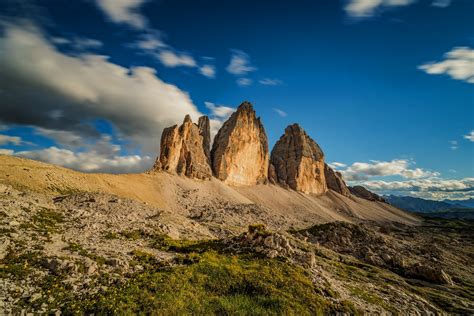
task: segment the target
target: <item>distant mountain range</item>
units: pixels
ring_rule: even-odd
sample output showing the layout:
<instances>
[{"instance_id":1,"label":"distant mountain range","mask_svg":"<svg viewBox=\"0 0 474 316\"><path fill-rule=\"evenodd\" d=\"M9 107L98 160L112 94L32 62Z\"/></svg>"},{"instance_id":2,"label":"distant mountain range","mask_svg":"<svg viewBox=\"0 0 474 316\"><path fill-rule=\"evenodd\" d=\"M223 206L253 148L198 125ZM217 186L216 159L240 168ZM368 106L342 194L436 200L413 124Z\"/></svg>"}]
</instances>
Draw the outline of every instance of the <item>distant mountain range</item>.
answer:
<instances>
[{"instance_id":1,"label":"distant mountain range","mask_svg":"<svg viewBox=\"0 0 474 316\"><path fill-rule=\"evenodd\" d=\"M474 219L474 199L462 200L448 200L438 201L406 196L399 196L389 195L384 197L385 200L392 205L404 210L411 212L422 213L427 216L446 218L455 218Z\"/></svg>"}]
</instances>

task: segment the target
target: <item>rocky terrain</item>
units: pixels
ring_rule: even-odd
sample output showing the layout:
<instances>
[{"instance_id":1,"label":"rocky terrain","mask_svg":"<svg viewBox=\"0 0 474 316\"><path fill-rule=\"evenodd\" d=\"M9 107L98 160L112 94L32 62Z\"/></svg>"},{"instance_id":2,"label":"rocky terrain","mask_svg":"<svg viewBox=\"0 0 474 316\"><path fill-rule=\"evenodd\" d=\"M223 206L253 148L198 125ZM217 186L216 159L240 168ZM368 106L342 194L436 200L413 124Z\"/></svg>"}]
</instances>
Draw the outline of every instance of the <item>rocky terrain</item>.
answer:
<instances>
[{"instance_id":1,"label":"rocky terrain","mask_svg":"<svg viewBox=\"0 0 474 316\"><path fill-rule=\"evenodd\" d=\"M426 219L400 210L388 204L380 197L362 187L347 187L342 176L325 164L322 149L296 124L289 126L272 151L270 159L265 131L250 103L244 102L222 127L211 144L208 117L201 117L195 125L187 115L182 125L166 128L161 138L161 152L152 170L142 174L87 174L30 160L0 155L0 314L137 314L294 314L303 315L326 314L413 314L474 313L473 222Z\"/></svg>"}]
</instances>

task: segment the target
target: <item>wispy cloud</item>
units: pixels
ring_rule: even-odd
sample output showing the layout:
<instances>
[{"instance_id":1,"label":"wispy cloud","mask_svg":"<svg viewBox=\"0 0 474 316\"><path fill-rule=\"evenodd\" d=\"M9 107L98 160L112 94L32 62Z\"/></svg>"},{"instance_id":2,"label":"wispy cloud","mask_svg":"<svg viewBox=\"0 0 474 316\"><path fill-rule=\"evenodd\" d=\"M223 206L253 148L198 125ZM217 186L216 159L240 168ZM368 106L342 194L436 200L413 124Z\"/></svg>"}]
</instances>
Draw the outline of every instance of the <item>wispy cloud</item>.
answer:
<instances>
[{"instance_id":1,"label":"wispy cloud","mask_svg":"<svg viewBox=\"0 0 474 316\"><path fill-rule=\"evenodd\" d=\"M458 80L462 80L474 84L474 49L467 47L456 47L449 52L444 55L445 59L439 62L429 62L422 65L417 68L424 71L429 74L437 75L442 74L447 74L452 78Z\"/></svg>"},{"instance_id":2,"label":"wispy cloud","mask_svg":"<svg viewBox=\"0 0 474 316\"><path fill-rule=\"evenodd\" d=\"M103 44L101 41L94 39L82 37L75 37L71 39L69 39L61 37L53 37L52 39L51 37L51 42L58 45L67 45L75 49L76 50L82 50L95 49L99 48L103 46Z\"/></svg>"},{"instance_id":3,"label":"wispy cloud","mask_svg":"<svg viewBox=\"0 0 474 316\"><path fill-rule=\"evenodd\" d=\"M158 55L159 60L161 61L164 66L169 67L177 67L181 66L188 67L196 67L197 64L194 58L190 55L184 53L180 54L174 52L169 50L164 50L166 51L161 51Z\"/></svg>"},{"instance_id":4,"label":"wispy cloud","mask_svg":"<svg viewBox=\"0 0 474 316\"><path fill-rule=\"evenodd\" d=\"M444 8L448 7L451 3L453 1L449 0L434 0L431 5L435 7Z\"/></svg>"},{"instance_id":5,"label":"wispy cloud","mask_svg":"<svg viewBox=\"0 0 474 316\"><path fill-rule=\"evenodd\" d=\"M233 50L230 62L226 69L230 73L234 75L245 75L250 72L257 70L257 68L251 65L249 55L242 51L238 50Z\"/></svg>"},{"instance_id":6,"label":"wispy cloud","mask_svg":"<svg viewBox=\"0 0 474 316\"><path fill-rule=\"evenodd\" d=\"M282 81L278 79L275 79L265 78L260 80L259 79L259 83L263 85L267 85L272 86L281 85L282 83Z\"/></svg>"},{"instance_id":7,"label":"wispy cloud","mask_svg":"<svg viewBox=\"0 0 474 316\"><path fill-rule=\"evenodd\" d=\"M147 20L139 11L140 7L148 0L96 0L97 5L106 15L112 22L117 23L126 24L134 28L141 29L145 28L147 24Z\"/></svg>"},{"instance_id":8,"label":"wispy cloud","mask_svg":"<svg viewBox=\"0 0 474 316\"><path fill-rule=\"evenodd\" d=\"M206 64L202 66L201 66L199 70L201 74L205 76L206 77L211 78L215 78L216 73L215 66L207 64Z\"/></svg>"},{"instance_id":9,"label":"wispy cloud","mask_svg":"<svg viewBox=\"0 0 474 316\"><path fill-rule=\"evenodd\" d=\"M454 140L453 140L449 142L450 144L450 148L453 150L457 150L458 148L458 141Z\"/></svg>"},{"instance_id":10,"label":"wispy cloud","mask_svg":"<svg viewBox=\"0 0 474 316\"><path fill-rule=\"evenodd\" d=\"M21 137L15 136L6 135L0 134L0 145L6 145L10 144L15 145L21 145L25 143Z\"/></svg>"},{"instance_id":11,"label":"wispy cloud","mask_svg":"<svg viewBox=\"0 0 474 316\"><path fill-rule=\"evenodd\" d=\"M472 142L474 142L474 130L471 130L469 134L462 136L466 139Z\"/></svg>"},{"instance_id":12,"label":"wispy cloud","mask_svg":"<svg viewBox=\"0 0 474 316\"><path fill-rule=\"evenodd\" d=\"M205 104L206 108L208 108L210 112L209 116L210 116L211 139L213 139L224 122L227 118L231 116L236 110L235 108L223 105L216 105L215 103L206 101Z\"/></svg>"},{"instance_id":13,"label":"wispy cloud","mask_svg":"<svg viewBox=\"0 0 474 316\"><path fill-rule=\"evenodd\" d=\"M247 78L240 78L236 80L237 85L242 86L248 86L252 85L253 81L251 79Z\"/></svg>"},{"instance_id":14,"label":"wispy cloud","mask_svg":"<svg viewBox=\"0 0 474 316\"><path fill-rule=\"evenodd\" d=\"M272 108L274 112L275 111L280 117L286 117L287 115L287 113L280 109L276 108Z\"/></svg>"},{"instance_id":15,"label":"wispy cloud","mask_svg":"<svg viewBox=\"0 0 474 316\"><path fill-rule=\"evenodd\" d=\"M328 163L329 166L334 169L343 168L347 166L346 164L338 162L331 162L333 163Z\"/></svg>"},{"instance_id":16,"label":"wispy cloud","mask_svg":"<svg viewBox=\"0 0 474 316\"><path fill-rule=\"evenodd\" d=\"M379 10L386 8L393 7L406 6L416 1L417 0L350 0L348 4L344 8L348 15L357 18L365 18L374 16Z\"/></svg>"}]
</instances>

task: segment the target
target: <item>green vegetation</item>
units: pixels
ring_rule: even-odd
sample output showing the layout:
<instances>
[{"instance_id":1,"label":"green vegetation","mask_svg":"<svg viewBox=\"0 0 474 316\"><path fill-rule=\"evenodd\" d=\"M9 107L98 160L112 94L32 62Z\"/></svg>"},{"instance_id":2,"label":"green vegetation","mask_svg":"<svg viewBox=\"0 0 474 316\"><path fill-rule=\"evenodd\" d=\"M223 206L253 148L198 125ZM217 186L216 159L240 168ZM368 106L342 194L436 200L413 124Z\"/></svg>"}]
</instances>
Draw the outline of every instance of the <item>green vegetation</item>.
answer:
<instances>
[{"instance_id":1,"label":"green vegetation","mask_svg":"<svg viewBox=\"0 0 474 316\"><path fill-rule=\"evenodd\" d=\"M105 258L92 253L83 248L82 246L76 243L69 243L69 245L63 249L73 252L77 252L76 253L82 256L87 257L95 261L99 264L101 265L105 264L106 260Z\"/></svg>"},{"instance_id":2,"label":"green vegetation","mask_svg":"<svg viewBox=\"0 0 474 316\"><path fill-rule=\"evenodd\" d=\"M32 229L36 231L42 235L47 236L52 233L57 233L60 231L59 224L64 223L64 218L63 214L47 208L42 208L40 211L33 215L30 222L26 223L22 223L20 226L21 229Z\"/></svg>"},{"instance_id":3,"label":"green vegetation","mask_svg":"<svg viewBox=\"0 0 474 316\"><path fill-rule=\"evenodd\" d=\"M63 309L66 313L71 312L106 314L153 314L157 315L198 314L232 314L273 315L280 314L307 315L324 314L334 312L356 313L355 309L350 304L334 305L323 298L304 270L280 261L259 259L246 256L226 256L213 251L208 251L200 255L194 254L196 260L191 264L168 267L158 266L153 269L153 259L151 254L136 251L133 256L146 267L145 272L136 274L119 286L111 286L92 297L83 298L79 301L70 296L71 300L64 302ZM58 297L64 297L61 293Z\"/></svg>"},{"instance_id":4,"label":"green vegetation","mask_svg":"<svg viewBox=\"0 0 474 316\"><path fill-rule=\"evenodd\" d=\"M33 270L32 267L39 264L39 254L41 253L31 251L19 254L11 249L9 251L6 257L2 259L2 263L0 265L0 278L6 278L8 277L21 280L26 278Z\"/></svg>"}]
</instances>

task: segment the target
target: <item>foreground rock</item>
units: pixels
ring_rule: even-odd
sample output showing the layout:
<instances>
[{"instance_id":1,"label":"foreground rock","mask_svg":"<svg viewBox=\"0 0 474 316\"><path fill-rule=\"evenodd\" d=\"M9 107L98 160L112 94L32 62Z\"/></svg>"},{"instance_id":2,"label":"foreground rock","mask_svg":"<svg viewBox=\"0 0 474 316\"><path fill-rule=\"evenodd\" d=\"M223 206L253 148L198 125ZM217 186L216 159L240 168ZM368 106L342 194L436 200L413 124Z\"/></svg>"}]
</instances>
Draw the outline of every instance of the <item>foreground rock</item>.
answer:
<instances>
[{"instance_id":1,"label":"foreground rock","mask_svg":"<svg viewBox=\"0 0 474 316\"><path fill-rule=\"evenodd\" d=\"M348 197L352 194L351 193L344 180L341 173L333 170L333 169L326 164L325 163L325 167L324 172L326 181L328 188L338 193Z\"/></svg>"},{"instance_id":2,"label":"foreground rock","mask_svg":"<svg viewBox=\"0 0 474 316\"><path fill-rule=\"evenodd\" d=\"M352 186L354 187L349 187L350 192L354 195L360 198L367 199L365 200L387 203L383 198L376 194L368 190L362 186Z\"/></svg>"},{"instance_id":3,"label":"foreground rock","mask_svg":"<svg viewBox=\"0 0 474 316\"><path fill-rule=\"evenodd\" d=\"M215 176L226 183L232 185L253 185L267 182L269 158L267 137L263 126L259 118L257 118L252 106L249 102L243 102L239 107L223 125L215 137L211 153L212 163L212 168Z\"/></svg>"},{"instance_id":4,"label":"foreground rock","mask_svg":"<svg viewBox=\"0 0 474 316\"><path fill-rule=\"evenodd\" d=\"M203 179L211 179L212 173L209 163L209 146L210 140L209 121L207 117L201 117L199 120L199 126L193 123L189 115L187 115L184 120L183 124L179 127L176 125L164 129L161 139L160 152L160 156L154 166L154 170L160 170L169 171L192 178Z\"/></svg>"},{"instance_id":5,"label":"foreground rock","mask_svg":"<svg viewBox=\"0 0 474 316\"><path fill-rule=\"evenodd\" d=\"M313 193L320 194L327 191L324 169L324 155L321 149L315 141L311 139L301 127L297 123L289 126L285 129L285 133L276 144L271 153L270 182L277 183L305 193Z\"/></svg>"}]
</instances>

